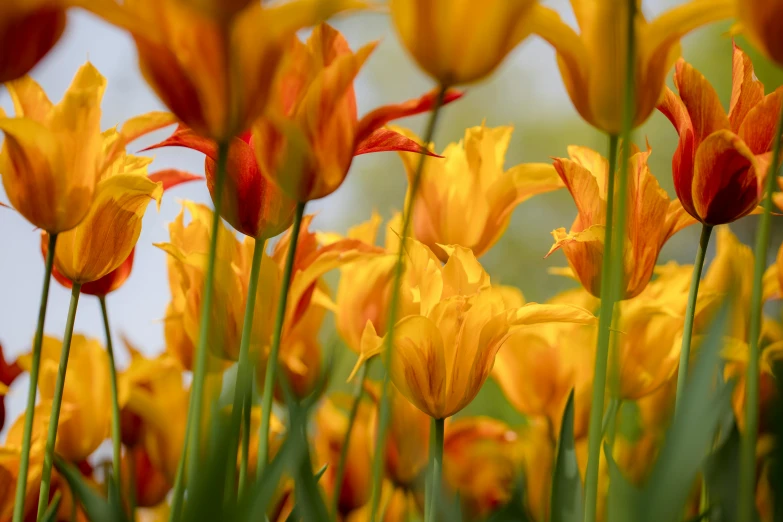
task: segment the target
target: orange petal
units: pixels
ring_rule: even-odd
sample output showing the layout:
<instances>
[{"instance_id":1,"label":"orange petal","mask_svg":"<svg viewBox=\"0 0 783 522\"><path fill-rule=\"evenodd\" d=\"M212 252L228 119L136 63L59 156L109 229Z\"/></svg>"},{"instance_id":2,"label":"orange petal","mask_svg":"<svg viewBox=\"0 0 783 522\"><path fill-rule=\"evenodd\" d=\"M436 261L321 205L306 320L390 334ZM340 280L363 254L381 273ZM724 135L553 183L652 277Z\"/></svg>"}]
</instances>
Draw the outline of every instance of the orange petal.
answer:
<instances>
[{"instance_id":1,"label":"orange petal","mask_svg":"<svg viewBox=\"0 0 783 522\"><path fill-rule=\"evenodd\" d=\"M156 182L160 182L164 191L186 182L205 179L201 176L177 169L165 169L152 173L148 176L151 181Z\"/></svg>"},{"instance_id":2,"label":"orange petal","mask_svg":"<svg viewBox=\"0 0 783 522\"><path fill-rule=\"evenodd\" d=\"M783 87L780 87L765 97L748 112L739 129L738 134L754 154L762 154L772 150L777 123L783 102Z\"/></svg>"},{"instance_id":3,"label":"orange petal","mask_svg":"<svg viewBox=\"0 0 783 522\"><path fill-rule=\"evenodd\" d=\"M388 128L381 128L374 131L363 140L358 143L354 151L354 156L371 153L391 151L421 153L429 156L438 157L442 157L429 150L426 149L416 141Z\"/></svg>"},{"instance_id":4,"label":"orange petal","mask_svg":"<svg viewBox=\"0 0 783 522\"><path fill-rule=\"evenodd\" d=\"M752 62L748 56L733 42L732 89L730 102L729 115L732 131L738 132L742 123L749 111L759 103L764 96L764 86L755 76Z\"/></svg>"},{"instance_id":5,"label":"orange petal","mask_svg":"<svg viewBox=\"0 0 783 522\"><path fill-rule=\"evenodd\" d=\"M721 129L730 129L731 125L717 94L712 86L701 73L681 58L676 64L675 68L674 81L684 105L687 109L692 125L696 144L700 143L709 135Z\"/></svg>"}]
</instances>

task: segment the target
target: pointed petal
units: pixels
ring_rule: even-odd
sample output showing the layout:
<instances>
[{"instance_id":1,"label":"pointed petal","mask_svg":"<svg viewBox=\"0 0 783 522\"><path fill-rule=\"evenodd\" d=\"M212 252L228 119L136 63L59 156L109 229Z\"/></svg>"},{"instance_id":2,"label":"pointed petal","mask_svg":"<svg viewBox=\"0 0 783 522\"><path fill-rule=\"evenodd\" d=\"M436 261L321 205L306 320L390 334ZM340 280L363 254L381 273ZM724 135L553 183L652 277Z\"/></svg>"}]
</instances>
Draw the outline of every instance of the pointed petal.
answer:
<instances>
[{"instance_id":1,"label":"pointed petal","mask_svg":"<svg viewBox=\"0 0 783 522\"><path fill-rule=\"evenodd\" d=\"M369 319L365 325L363 332L361 336L359 357L347 380L348 382L352 381L354 377L362 365L366 363L370 359L380 354L383 349L383 339L377 336L375 329L372 323Z\"/></svg>"},{"instance_id":2,"label":"pointed petal","mask_svg":"<svg viewBox=\"0 0 783 522\"><path fill-rule=\"evenodd\" d=\"M203 180L205 177L176 169L164 169L150 174L149 179L154 182L160 182L164 191L186 182L197 180Z\"/></svg>"},{"instance_id":3,"label":"pointed petal","mask_svg":"<svg viewBox=\"0 0 783 522\"><path fill-rule=\"evenodd\" d=\"M783 102L783 87L780 87L765 97L755 106L750 110L740 126L738 134L754 154L762 154L772 150L777 123Z\"/></svg>"},{"instance_id":4,"label":"pointed petal","mask_svg":"<svg viewBox=\"0 0 783 522\"><path fill-rule=\"evenodd\" d=\"M23 117L31 119L39 123L44 123L53 106L45 92L37 82L27 75L16 80L6 83L6 87L11 97L14 107L16 117Z\"/></svg>"},{"instance_id":5,"label":"pointed petal","mask_svg":"<svg viewBox=\"0 0 783 522\"><path fill-rule=\"evenodd\" d=\"M437 100L438 88L417 99L413 99L397 104L385 105L374 110L362 117L357 126L356 143L364 142L372 133L391 121L431 111ZM442 105L444 106L461 98L465 93L452 89L448 89L444 97Z\"/></svg>"},{"instance_id":6,"label":"pointed petal","mask_svg":"<svg viewBox=\"0 0 783 522\"><path fill-rule=\"evenodd\" d=\"M164 128L177 122L177 118L174 114L160 111L156 111L134 117L126 121L121 127L119 132L123 140L123 144L127 144L151 132Z\"/></svg>"},{"instance_id":7,"label":"pointed petal","mask_svg":"<svg viewBox=\"0 0 783 522\"><path fill-rule=\"evenodd\" d=\"M420 153L435 157L442 157L426 149L417 142L393 130L386 128L381 128L374 131L362 141L358 143L354 152L354 156L371 153L391 151Z\"/></svg>"},{"instance_id":8,"label":"pointed petal","mask_svg":"<svg viewBox=\"0 0 783 522\"><path fill-rule=\"evenodd\" d=\"M713 87L702 74L681 58L676 64L675 69L674 81L680 96L689 114L694 134L694 139L697 146L709 135L719 130L731 128L729 120L725 113L719 98Z\"/></svg>"},{"instance_id":9,"label":"pointed petal","mask_svg":"<svg viewBox=\"0 0 783 522\"><path fill-rule=\"evenodd\" d=\"M577 208L579 219L583 227L587 228L595 224L602 224L605 220L605 209L599 189L597 178L598 174L592 172L575 161L559 158L554 160L554 166L573 198Z\"/></svg>"},{"instance_id":10,"label":"pointed petal","mask_svg":"<svg viewBox=\"0 0 783 522\"><path fill-rule=\"evenodd\" d=\"M213 140L199 136L191 129L183 125L179 125L172 135L162 141L142 149L142 151L147 151L170 146L189 148L200 152L204 154L213 161L217 161L217 145Z\"/></svg>"},{"instance_id":11,"label":"pointed petal","mask_svg":"<svg viewBox=\"0 0 783 522\"><path fill-rule=\"evenodd\" d=\"M577 306L565 304L547 304L529 303L521 307L508 312L508 321L511 326L519 326L553 322L560 322L589 325L596 323L596 318L591 312L584 308Z\"/></svg>"},{"instance_id":12,"label":"pointed petal","mask_svg":"<svg viewBox=\"0 0 783 522\"><path fill-rule=\"evenodd\" d=\"M760 102L764 96L764 85L756 78L751 60L734 42L733 46L732 83L732 90L730 102L729 115L732 130L737 133L748 112Z\"/></svg>"}]
</instances>

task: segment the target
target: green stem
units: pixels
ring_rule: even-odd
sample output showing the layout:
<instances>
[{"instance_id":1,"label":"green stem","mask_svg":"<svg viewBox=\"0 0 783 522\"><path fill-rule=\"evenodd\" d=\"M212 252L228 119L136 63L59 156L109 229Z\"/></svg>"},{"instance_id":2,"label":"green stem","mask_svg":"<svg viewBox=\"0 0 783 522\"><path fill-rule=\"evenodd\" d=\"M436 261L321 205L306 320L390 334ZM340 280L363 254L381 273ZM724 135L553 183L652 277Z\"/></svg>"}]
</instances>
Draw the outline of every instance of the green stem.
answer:
<instances>
[{"instance_id":1,"label":"green stem","mask_svg":"<svg viewBox=\"0 0 783 522\"><path fill-rule=\"evenodd\" d=\"M99 298L106 337L106 344L109 361L109 366L112 404L112 436L113 458L113 473L118 493L122 491L121 484L121 445L120 412L118 397L117 377L113 347L105 296L100 296Z\"/></svg>"},{"instance_id":2,"label":"green stem","mask_svg":"<svg viewBox=\"0 0 783 522\"><path fill-rule=\"evenodd\" d=\"M44 457L37 515L36 519L40 521L48 505L55 444L64 388L71 342L81 287L81 283L73 283L71 298L60 356L58 372L56 379L51 412L48 429Z\"/></svg>"},{"instance_id":3,"label":"green stem","mask_svg":"<svg viewBox=\"0 0 783 522\"><path fill-rule=\"evenodd\" d=\"M594 370L594 377L588 436L588 458L585 482L585 522L595 522L598 489L598 464L600 457L600 449L603 436L603 419L609 345L611 321L613 313L613 303L609 298L601 300L598 331L597 349ZM611 265L611 257L605 254L610 251L613 239L612 232L612 222L614 203L614 198L607 197L606 225L605 234L604 259L601 276L601 294L608 297L608 293ZM610 136L609 149L608 194L612 194L614 190L616 159L617 155L617 136Z\"/></svg>"},{"instance_id":4,"label":"green stem","mask_svg":"<svg viewBox=\"0 0 783 522\"><path fill-rule=\"evenodd\" d=\"M766 264L770 236L772 197L781 156L781 133L783 133L783 106L777 126L773 149L772 161L767 175L764 200L762 204L764 211L759 220L756 241L749 330L749 357L746 376L746 387L745 428L741 446L740 465L740 491L738 521L743 522L751 522L754 517L754 495L756 480L756 448L759 412L759 367L763 288L762 282Z\"/></svg>"},{"instance_id":5,"label":"green stem","mask_svg":"<svg viewBox=\"0 0 783 522\"><path fill-rule=\"evenodd\" d=\"M427 522L431 519L432 505L432 471L435 465L434 463L436 440L436 420L431 417L428 456L428 464L425 476L425 496L424 517L424 521Z\"/></svg>"},{"instance_id":6,"label":"green stem","mask_svg":"<svg viewBox=\"0 0 783 522\"><path fill-rule=\"evenodd\" d=\"M701 277L707 249L713 227L709 225L703 224L693 269L685 318L680 358L677 381L675 410L675 414L679 409L684 391L687 378L694 321L697 300Z\"/></svg>"},{"instance_id":7,"label":"green stem","mask_svg":"<svg viewBox=\"0 0 783 522\"><path fill-rule=\"evenodd\" d=\"M242 332L239 351L237 370L232 410L230 442L236 441L242 421L243 412L247 402L249 409L250 394L252 390L252 376L253 366L251 362L249 350L251 341L260 270L266 243L266 239L257 239L255 242L248 285ZM243 449L240 462L239 490L243 489L248 464L247 459L248 455ZM230 455L236 456L235 451L231 451ZM246 435L243 439L243 447L247 437Z\"/></svg>"},{"instance_id":8,"label":"green stem","mask_svg":"<svg viewBox=\"0 0 783 522\"><path fill-rule=\"evenodd\" d=\"M419 189L421 177L427 157L425 154L421 154L417 167L409 188L409 200L403 214L403 224L401 233L388 312L388 331L385 337L383 358L385 370L383 379L379 410L379 422L374 448L381 448L385 447L385 439L390 413L390 404L388 392L394 333L398 312L400 288L405 268L403 261L405 249L405 242L410 230L414 203ZM371 508L369 522L375 522L377 516L381 491L382 468L383 460L381 451L376 451L373 458L372 467L372 481ZM440 111L448 86L440 86L436 101L430 116L423 139L426 148L432 142Z\"/></svg>"},{"instance_id":9,"label":"green stem","mask_svg":"<svg viewBox=\"0 0 783 522\"><path fill-rule=\"evenodd\" d=\"M335 487L333 497L333 511L336 520L338 514L339 502L345 471L345 466L347 461L348 451L352 433L353 426L357 416L359 407L364 391L364 387L370 362L360 367L358 378L355 382L353 392L352 400L345 437L340 454L334 483Z\"/></svg>"},{"instance_id":10,"label":"green stem","mask_svg":"<svg viewBox=\"0 0 783 522\"><path fill-rule=\"evenodd\" d=\"M135 455L131 452L129 452L127 461L128 471L127 475L129 480L128 489L128 509L130 516L130 522L136 522L136 501L137 503L136 494L136 470Z\"/></svg>"},{"instance_id":11,"label":"green stem","mask_svg":"<svg viewBox=\"0 0 783 522\"><path fill-rule=\"evenodd\" d=\"M238 498L243 495L246 485L248 472L249 454L249 444L251 432L252 398L253 381L251 378L250 387L245 397L243 408L243 431L241 445L241 455L238 494Z\"/></svg>"},{"instance_id":12,"label":"green stem","mask_svg":"<svg viewBox=\"0 0 783 522\"><path fill-rule=\"evenodd\" d=\"M268 443L274 387L277 375L279 353L283 328L286 312L288 295L291 279L300 229L306 202L298 202L289 240L289 245L277 307L275 327L273 333L271 348L266 367L262 399L262 419L260 431L259 448L257 458L257 477L261 477L264 468L268 460L269 445Z\"/></svg>"},{"instance_id":13,"label":"green stem","mask_svg":"<svg viewBox=\"0 0 783 522\"><path fill-rule=\"evenodd\" d=\"M217 246L218 242L225 173L229 151L229 141L218 143L216 173L213 198L214 209L207 266L205 277L198 341L195 351L195 365L191 390L186 428L186 438L183 445L180 461L188 460L187 472L189 478L195 481L200 453L201 430L205 382L207 370L207 351L210 328ZM185 462L180 462L179 466L183 467L183 471L178 470L172 501L172 508L169 521L175 521L180 519L184 492Z\"/></svg>"},{"instance_id":14,"label":"green stem","mask_svg":"<svg viewBox=\"0 0 783 522\"><path fill-rule=\"evenodd\" d=\"M585 503L584 522L595 522L597 514L599 468L602 437L601 426L605 396L608 357L612 338L610 329L615 309L615 304L622 295L621 287L624 283L624 257L628 175L628 162L631 145L631 135L635 114L634 94L636 46L635 36L636 0L627 0L626 34L627 38L622 127L622 150L617 191L614 190L614 162L617 158L617 136L610 136L610 160L607 189L607 205L604 256L602 267L600 315L588 436L588 458L585 482ZM615 373L612 385L613 397L619 399L619 374ZM615 217L613 205L616 196L617 211Z\"/></svg>"},{"instance_id":15,"label":"green stem","mask_svg":"<svg viewBox=\"0 0 783 522\"><path fill-rule=\"evenodd\" d=\"M445 419L433 419L434 437L430 438L434 443L430 449L430 481L428 486L431 490L429 497L430 507L429 505L427 522L436 522L438 519L438 505L441 499L441 491L443 460L444 432Z\"/></svg>"},{"instance_id":16,"label":"green stem","mask_svg":"<svg viewBox=\"0 0 783 522\"><path fill-rule=\"evenodd\" d=\"M27 399L25 415L19 473L17 479L16 491L13 515L13 522L22 522L24 515L24 510L32 433L35 410L35 403L40 363L44 327L49 291L57 238L57 234L50 234L48 248L45 264L45 270L43 287L40 302L38 319L33 346Z\"/></svg>"}]
</instances>

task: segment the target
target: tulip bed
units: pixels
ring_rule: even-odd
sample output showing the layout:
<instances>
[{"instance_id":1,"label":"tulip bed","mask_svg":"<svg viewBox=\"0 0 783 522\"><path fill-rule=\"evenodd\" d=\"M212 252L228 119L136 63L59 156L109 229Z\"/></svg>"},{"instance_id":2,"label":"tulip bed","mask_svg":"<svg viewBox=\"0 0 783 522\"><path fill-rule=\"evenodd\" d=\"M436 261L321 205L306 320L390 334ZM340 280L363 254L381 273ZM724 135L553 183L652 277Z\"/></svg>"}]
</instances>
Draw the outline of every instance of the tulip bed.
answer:
<instances>
[{"instance_id":1,"label":"tulip bed","mask_svg":"<svg viewBox=\"0 0 783 522\"><path fill-rule=\"evenodd\" d=\"M733 45L728 110L707 78L680 56L680 38L700 27L726 19L768 60L783 68L783 0L689 0L648 21L636 0L571 0L576 29L536 0L391 0L382 6L361 0L3 0L0 21L0 78L13 104L13 114L0 113L0 171L9 209L1 219L26 219L40 235L44 276L37 327L30 351L9 364L0 354L0 429L6 421L2 398L19 374L31 377L24 414L10 422L0 449L0 521L308 521L762 522L783 520L783 405L778 381L783 361L783 321L764 314L764 303L783 298L783 248L769 267L771 226L783 203L778 187L783 127L783 88L765 90L746 51ZM555 48L564 86L580 117L607 137L605 151L572 144L550 162L505 166L513 128L485 124L465 129L463 140L439 148L433 141L442 114L467 95L463 87L483 81L531 34ZM81 67L58 104L27 74L59 40L69 9L86 9L134 38L141 73L168 110L143 114L101 131L101 106L107 79L89 62ZM113 337L106 297L127 283L137 250L145 210L184 183L207 183L213 206L186 200L157 248L164 252L171 296L164 320L165 350L154 358ZM548 255L565 261L573 287L540 303L528 302L517 287L499 284L479 260L508 230L514 208L533 196L565 189L574 201L576 220L555 230ZM378 42L353 49L327 19L367 8L390 16L401 44L434 85L420 96L358 113L354 81ZM406 197L388 222L375 213L343 234L313 230L311 204L341 187L356 155L397 152L408 181ZM633 131L657 111L663 114L680 140L670 161L676 198L665 193L648 164L657 136L644 140ZM693 265L658 264L659 252L670 238L692 224L701 230ZM487 380L493 380L522 421L514 425L469 409ZM72 291L65 330L59 337L44 332L51 279ZM203 172L155 168L147 150L188 148L204 155ZM104 342L73 332L80 300L97 296L106 334ZM758 213L755 250L741 242L726 225ZM335 351L355 362L344 393L331 386ZM421 113L428 119L421 135L393 124L396 120ZM164 128L170 136L140 151L134 141ZM322 331L332 315L339 342L324 346ZM115 349L127 350L130 364L115 366ZM97 457L110 439L111 456ZM705 264L711 241L716 255ZM326 277L339 281L333 293Z\"/></svg>"}]
</instances>

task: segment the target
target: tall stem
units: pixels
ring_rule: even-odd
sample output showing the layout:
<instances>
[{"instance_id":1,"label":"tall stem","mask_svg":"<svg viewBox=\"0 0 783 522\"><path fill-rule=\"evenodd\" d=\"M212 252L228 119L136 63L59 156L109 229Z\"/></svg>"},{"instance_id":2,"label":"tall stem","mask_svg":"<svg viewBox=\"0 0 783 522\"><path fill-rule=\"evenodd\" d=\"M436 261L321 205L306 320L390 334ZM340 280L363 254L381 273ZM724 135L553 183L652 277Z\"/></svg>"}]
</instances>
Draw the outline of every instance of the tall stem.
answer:
<instances>
[{"instance_id":1,"label":"tall stem","mask_svg":"<svg viewBox=\"0 0 783 522\"><path fill-rule=\"evenodd\" d=\"M264 238L255 241L248 286L240 345L232 411L231 423L232 433L231 441L235 441L242 421L242 414L245 408L250 408L252 377L252 367L249 350L252 332L260 269L266 242ZM248 452L242 451L240 463L240 477L239 490L243 489L243 483L246 477ZM247 439L248 428L246 428L243 440ZM235 451L229 454L235 456Z\"/></svg>"},{"instance_id":2,"label":"tall stem","mask_svg":"<svg viewBox=\"0 0 783 522\"><path fill-rule=\"evenodd\" d=\"M431 489L429 496L430 505L428 511L428 517L426 522L436 522L438 519L438 505L441 499L441 491L443 460L444 432L445 419L434 419L433 425L435 436L431 439L434 443L430 449L430 462L431 466L430 473L430 480L427 487Z\"/></svg>"},{"instance_id":3,"label":"tall stem","mask_svg":"<svg viewBox=\"0 0 783 522\"><path fill-rule=\"evenodd\" d=\"M611 250L613 238L612 232L614 197L608 196L607 201L604 255L601 276L601 295L606 296L601 302L599 319L597 349L594 370L594 377L588 436L588 458L585 482L585 522L595 522L598 487L598 466L603 430L604 405L611 321L613 314L613 302L608 298L610 282L611 256L607 255ZM609 162L607 194L613 194L614 190L618 140L616 136L609 136Z\"/></svg>"},{"instance_id":4,"label":"tall stem","mask_svg":"<svg viewBox=\"0 0 783 522\"><path fill-rule=\"evenodd\" d=\"M17 479L16 491L13 515L13 522L19 522L23 521L26 491L26 487L29 465L29 458L35 409L35 403L39 371L44 328L50 284L57 238L57 234L50 234L48 248L46 259L44 279L39 308L38 320L32 350L32 357L25 415L19 473Z\"/></svg>"},{"instance_id":5,"label":"tall stem","mask_svg":"<svg viewBox=\"0 0 783 522\"><path fill-rule=\"evenodd\" d=\"M358 378L355 382L353 392L351 408L349 414L348 423L344 440L339 457L338 466L336 471L335 486L333 497L333 513L337 518L340 497L350 442L353 428L358 412L359 406L363 395L365 382L367 375L369 362L360 368Z\"/></svg>"},{"instance_id":6,"label":"tall stem","mask_svg":"<svg viewBox=\"0 0 783 522\"><path fill-rule=\"evenodd\" d=\"M677 382L675 409L675 414L679 409L687 378L694 321L697 300L700 283L706 252L709 242L713 226L703 224L693 270L685 318Z\"/></svg>"},{"instance_id":7,"label":"tall stem","mask_svg":"<svg viewBox=\"0 0 783 522\"><path fill-rule=\"evenodd\" d=\"M395 325L397 320L399 302L400 286L405 267L403 261L405 249L405 241L409 234L414 204L419 190L421 176L428 155L421 154L416 171L409 187L409 200L403 214L403 223L400 242L397 257L388 312L388 331L386 336L383 356L385 371L383 379L379 410L379 422L375 444L375 448L384 448L390 413L388 391ZM382 470L382 451L376 451L373 458L372 469L372 483L371 508L369 522L375 522L380 501ZM426 148L432 141L440 112L448 86L440 86L436 101L430 116L423 139Z\"/></svg>"},{"instance_id":8,"label":"tall stem","mask_svg":"<svg viewBox=\"0 0 783 522\"><path fill-rule=\"evenodd\" d=\"M112 404L112 436L113 458L113 473L117 491L121 492L121 441L120 418L120 411L118 399L118 392L116 368L111 334L105 296L99 298L106 337L106 344L109 361L109 366Z\"/></svg>"},{"instance_id":9,"label":"tall stem","mask_svg":"<svg viewBox=\"0 0 783 522\"><path fill-rule=\"evenodd\" d=\"M286 313L288 294L291 279L300 229L306 202L299 202L297 205L294 220L291 231L290 240L278 302L275 325L270 352L267 362L262 399L262 419L260 431L259 448L257 458L257 475L259 479L268 460L269 445L268 441L271 417L273 394L278 365L278 360L283 327Z\"/></svg>"},{"instance_id":10,"label":"tall stem","mask_svg":"<svg viewBox=\"0 0 783 522\"><path fill-rule=\"evenodd\" d=\"M253 381L251 378L250 387L245 397L243 408L243 428L241 444L241 455L238 493L237 497L241 497L244 492L246 485L248 472L249 458L249 445L251 434L252 398Z\"/></svg>"},{"instance_id":11,"label":"tall stem","mask_svg":"<svg viewBox=\"0 0 783 522\"><path fill-rule=\"evenodd\" d=\"M745 428L741 446L740 475L740 491L738 521L749 522L754 518L754 495L756 480L756 448L759 412L759 369L761 321L762 315L763 274L765 270L770 236L772 195L778 175L778 168L781 157L781 133L783 133L783 106L777 126L773 149L772 161L767 175L764 200L762 204L764 211L759 220L756 241L749 330L749 357L746 376L745 395L746 399L745 416Z\"/></svg>"},{"instance_id":12,"label":"tall stem","mask_svg":"<svg viewBox=\"0 0 783 522\"><path fill-rule=\"evenodd\" d=\"M185 439L180 457L182 472L178 469L172 501L170 520L180 520L184 488L185 459L188 460L187 472L190 479L195 480L200 452L201 430L204 396L203 398L207 367L207 348L210 329L212 300L217 248L226 168L230 141L218 142L216 173L213 198L214 209L207 266L205 277L198 340L195 356L195 365L189 404Z\"/></svg>"},{"instance_id":13,"label":"tall stem","mask_svg":"<svg viewBox=\"0 0 783 522\"><path fill-rule=\"evenodd\" d=\"M599 467L602 436L601 425L605 396L608 357L612 338L610 330L615 310L615 304L622 294L621 287L624 283L624 263L625 229L628 177L628 161L631 144L631 136L635 115L634 87L636 67L635 21L637 6L636 0L628 0L626 27L627 47L626 54L622 126L622 151L617 191L614 187L614 168L611 164L612 156L616 160L617 137L610 136L610 149L616 149L611 154L607 190L607 203L604 258L602 269L600 314L588 437L588 459L585 483L585 503L584 522L595 522L597 513ZM619 400L619 372L614 372L612 385L613 397ZM615 217L613 206L616 197L617 211Z\"/></svg>"},{"instance_id":14,"label":"tall stem","mask_svg":"<svg viewBox=\"0 0 783 522\"><path fill-rule=\"evenodd\" d=\"M72 292L60 357L58 372L56 379L45 449L37 515L36 519L40 521L48 505L54 451L67 369L70 348L81 287L80 283L73 283Z\"/></svg>"}]
</instances>

